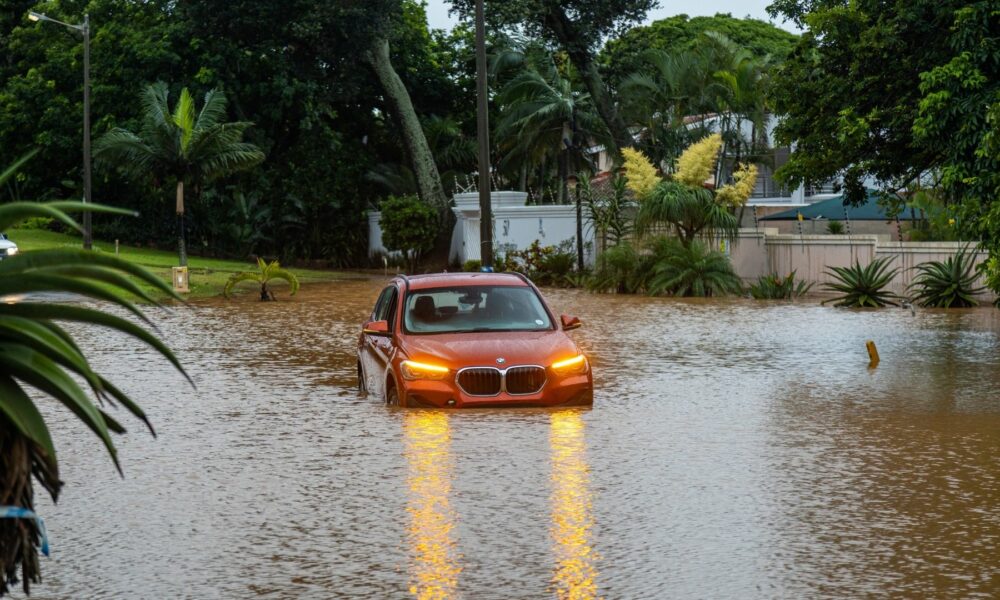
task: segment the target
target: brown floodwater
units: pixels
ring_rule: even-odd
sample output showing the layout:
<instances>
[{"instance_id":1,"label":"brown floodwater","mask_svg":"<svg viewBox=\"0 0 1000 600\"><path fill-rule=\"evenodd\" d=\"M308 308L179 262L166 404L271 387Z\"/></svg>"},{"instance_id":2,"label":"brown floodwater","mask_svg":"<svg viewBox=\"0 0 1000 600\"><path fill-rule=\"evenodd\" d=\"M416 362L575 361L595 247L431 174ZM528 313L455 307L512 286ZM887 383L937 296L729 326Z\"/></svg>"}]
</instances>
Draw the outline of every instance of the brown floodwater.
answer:
<instances>
[{"instance_id":1,"label":"brown floodwater","mask_svg":"<svg viewBox=\"0 0 1000 600\"><path fill-rule=\"evenodd\" d=\"M262 304L246 298L157 314L157 324L198 385L194 391L162 360L127 338L77 328L95 365L145 406L160 434L155 440L136 425L118 443L126 478L120 479L92 433L60 412L49 411L66 487L58 506L40 499L53 549L33 598L357 598L500 599L557 598L998 597L1000 588L1000 311L848 311L806 302L787 304L742 300L685 301L546 290L556 311L580 315L586 326L573 334L591 357L595 372L595 404L591 410L493 410L457 412L391 409L356 393L355 335L383 281L361 279L306 287L296 299ZM877 341L882 365L869 371L864 342Z\"/></svg>"}]
</instances>

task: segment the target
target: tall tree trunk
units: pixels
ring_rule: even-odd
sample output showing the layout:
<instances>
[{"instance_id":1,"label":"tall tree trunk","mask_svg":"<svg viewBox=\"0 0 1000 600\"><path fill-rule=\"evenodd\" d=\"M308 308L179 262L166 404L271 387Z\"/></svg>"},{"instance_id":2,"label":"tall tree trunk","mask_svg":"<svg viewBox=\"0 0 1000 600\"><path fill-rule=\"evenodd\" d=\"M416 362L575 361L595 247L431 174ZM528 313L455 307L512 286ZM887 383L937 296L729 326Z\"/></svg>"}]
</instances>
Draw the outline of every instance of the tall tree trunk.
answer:
<instances>
[{"instance_id":1,"label":"tall tree trunk","mask_svg":"<svg viewBox=\"0 0 1000 600\"><path fill-rule=\"evenodd\" d=\"M416 112L413 106L407 89L391 64L388 39L374 39L368 52L367 57L387 97L391 103L401 129L417 182L420 195L425 202L443 211L447 209L448 201L445 195L437 166Z\"/></svg>"},{"instance_id":2,"label":"tall tree trunk","mask_svg":"<svg viewBox=\"0 0 1000 600\"><path fill-rule=\"evenodd\" d=\"M178 219L179 241L179 265L183 267L187 266L186 240L184 216L185 215L184 196L184 181L179 179L177 184L176 195L176 212Z\"/></svg>"},{"instance_id":3,"label":"tall tree trunk","mask_svg":"<svg viewBox=\"0 0 1000 600\"><path fill-rule=\"evenodd\" d=\"M633 147L635 143L616 107L598 70L589 44L583 40L559 3L551 3L549 11L545 17L545 24L553 33L577 70L587 89L601 118L609 130L615 146L612 150L615 156L620 156L622 148Z\"/></svg>"}]
</instances>

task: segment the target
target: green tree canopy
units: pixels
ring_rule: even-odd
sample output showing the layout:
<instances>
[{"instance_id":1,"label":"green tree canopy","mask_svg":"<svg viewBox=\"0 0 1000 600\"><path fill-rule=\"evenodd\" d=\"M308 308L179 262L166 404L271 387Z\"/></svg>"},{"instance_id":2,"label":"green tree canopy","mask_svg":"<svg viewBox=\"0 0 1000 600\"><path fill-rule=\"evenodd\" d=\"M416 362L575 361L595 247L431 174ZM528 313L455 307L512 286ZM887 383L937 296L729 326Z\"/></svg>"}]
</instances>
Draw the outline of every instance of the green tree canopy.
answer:
<instances>
[{"instance_id":1,"label":"green tree canopy","mask_svg":"<svg viewBox=\"0 0 1000 600\"><path fill-rule=\"evenodd\" d=\"M626 77L640 69L644 61L644 54L651 50L660 50L670 55L695 49L705 32L717 32L749 51L757 59L768 57L776 61L783 60L795 46L798 36L764 21L750 18L740 19L728 14L719 13L711 17L693 17L683 14L656 21L646 26L635 27L608 41L601 51L598 58L602 71L610 83L616 85Z\"/></svg>"}]
</instances>

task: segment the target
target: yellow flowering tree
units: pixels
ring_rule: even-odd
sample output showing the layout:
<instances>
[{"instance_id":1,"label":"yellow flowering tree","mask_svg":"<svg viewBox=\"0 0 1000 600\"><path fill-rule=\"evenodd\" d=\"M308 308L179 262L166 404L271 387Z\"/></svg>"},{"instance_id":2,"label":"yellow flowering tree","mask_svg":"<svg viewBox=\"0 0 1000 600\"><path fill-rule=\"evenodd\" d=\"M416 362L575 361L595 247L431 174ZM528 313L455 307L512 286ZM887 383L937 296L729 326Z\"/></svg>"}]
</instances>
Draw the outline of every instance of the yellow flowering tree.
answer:
<instances>
[{"instance_id":1,"label":"yellow flowering tree","mask_svg":"<svg viewBox=\"0 0 1000 600\"><path fill-rule=\"evenodd\" d=\"M628 189L632 191L639 200L645 199L661 181L654 166L642 152L631 148L623 148L622 152L624 160L623 167L627 181L626 185Z\"/></svg>"},{"instance_id":2,"label":"yellow flowering tree","mask_svg":"<svg viewBox=\"0 0 1000 600\"><path fill-rule=\"evenodd\" d=\"M687 185L697 187L704 187L705 183L714 173L719 153L723 143L721 134L716 133L708 136L699 141L692 144L682 153L677 162L677 170L673 176L674 180Z\"/></svg>"},{"instance_id":3,"label":"yellow flowering tree","mask_svg":"<svg viewBox=\"0 0 1000 600\"><path fill-rule=\"evenodd\" d=\"M758 172L756 165L742 163L733 174L734 183L725 185L717 189L715 197L716 201L731 207L743 207L750 197L754 189Z\"/></svg>"}]
</instances>

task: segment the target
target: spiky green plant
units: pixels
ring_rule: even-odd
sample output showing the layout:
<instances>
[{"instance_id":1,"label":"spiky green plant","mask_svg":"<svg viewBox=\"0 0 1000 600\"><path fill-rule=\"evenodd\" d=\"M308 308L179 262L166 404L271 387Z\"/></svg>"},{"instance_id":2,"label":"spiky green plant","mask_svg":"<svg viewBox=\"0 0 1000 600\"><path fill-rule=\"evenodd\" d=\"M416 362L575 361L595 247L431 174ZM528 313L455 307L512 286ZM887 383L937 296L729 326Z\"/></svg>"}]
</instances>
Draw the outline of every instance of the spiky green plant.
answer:
<instances>
[{"instance_id":1,"label":"spiky green plant","mask_svg":"<svg viewBox=\"0 0 1000 600\"><path fill-rule=\"evenodd\" d=\"M975 285L978 275L975 269L974 257L967 252L968 247L964 247L954 255L942 261L931 261L919 264L914 268L918 273L908 289L916 290L916 294L912 296L912 301L924 307L953 308L961 308L978 306L975 295L983 292L987 288Z\"/></svg>"},{"instance_id":2,"label":"spiky green plant","mask_svg":"<svg viewBox=\"0 0 1000 600\"><path fill-rule=\"evenodd\" d=\"M268 282L274 279L281 279L287 281L290 286L290 295L295 295L299 288L299 281L293 273L281 268L277 260L267 263L262 259L257 258L259 271L246 271L233 274L224 286L223 293L226 298L230 297L235 286L244 281L254 281L260 285L260 301L275 300L273 292L268 287Z\"/></svg>"},{"instance_id":3,"label":"spiky green plant","mask_svg":"<svg viewBox=\"0 0 1000 600\"><path fill-rule=\"evenodd\" d=\"M842 295L822 301L822 305L834 301L836 306L849 307L868 307L879 308L888 305L899 306L895 299L900 299L899 295L884 289L899 272L899 268L888 268L892 259L887 257L875 260L863 267L857 260L851 267L829 267L827 271L836 281L823 285L826 290L838 292Z\"/></svg>"},{"instance_id":4,"label":"spiky green plant","mask_svg":"<svg viewBox=\"0 0 1000 600\"><path fill-rule=\"evenodd\" d=\"M784 277L774 274L759 277L756 283L750 285L749 292L754 299L791 299L803 296L811 290L813 283L801 280L795 281L796 271L793 270L788 276Z\"/></svg>"},{"instance_id":5,"label":"spiky green plant","mask_svg":"<svg viewBox=\"0 0 1000 600\"><path fill-rule=\"evenodd\" d=\"M63 292L108 302L149 323L147 316L125 297L130 294L154 305L156 301L127 276L132 276L170 296L177 297L166 283L139 266L115 257L88 251L59 249L26 252L0 261L0 295L10 299L0 305L0 505L34 511L32 475L55 501L62 487L55 443L36 402L45 395L77 417L101 440L117 468L121 471L111 434L122 434L127 430L105 409L121 407L153 429L142 409L125 393L92 368L85 355L72 336L58 323L68 321L107 328L133 336L155 349L183 373L178 360L158 338L131 321L104 311L75 304L33 300L31 294L38 292ZM19 580L26 595L31 584L40 580L38 555L40 529L35 519L23 518L0 518L0 597ZM0 231L31 217L53 218L77 230L81 229L66 213L87 209L97 212L132 214L122 210L74 202L31 203L17 202L0 206ZM98 400L92 401L85 388Z\"/></svg>"},{"instance_id":6,"label":"spiky green plant","mask_svg":"<svg viewBox=\"0 0 1000 600\"><path fill-rule=\"evenodd\" d=\"M678 240L668 239L655 250L656 260L648 289L649 295L669 294L677 296L695 297L717 296L742 292L742 282L735 272L729 259L725 254L711 249L704 244L696 240L686 246Z\"/></svg>"}]
</instances>

